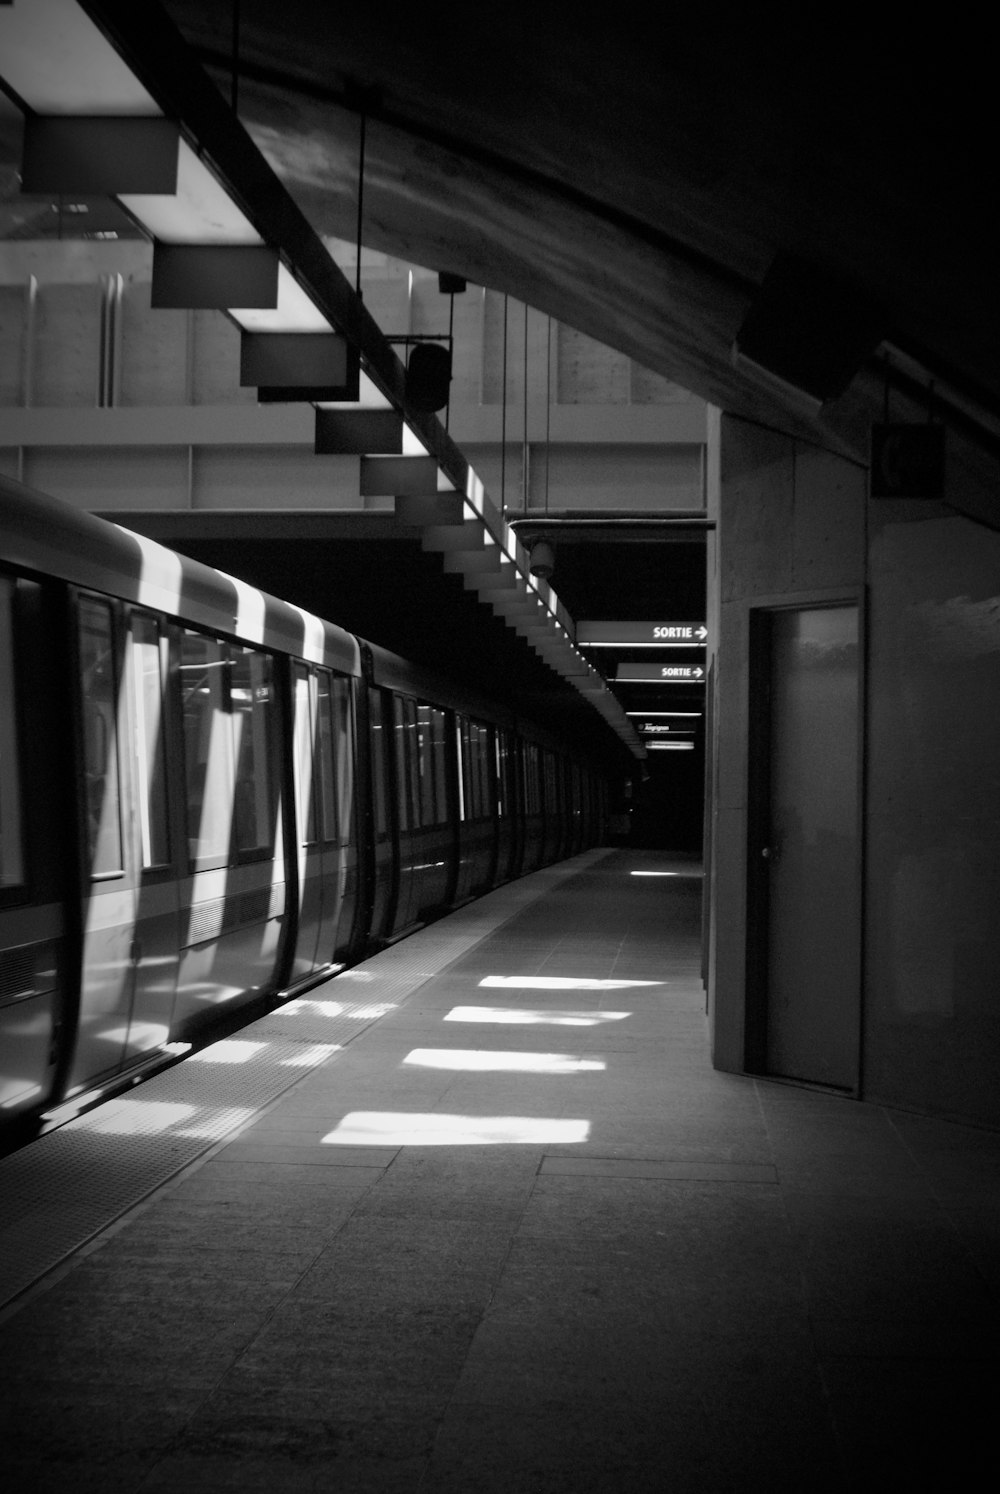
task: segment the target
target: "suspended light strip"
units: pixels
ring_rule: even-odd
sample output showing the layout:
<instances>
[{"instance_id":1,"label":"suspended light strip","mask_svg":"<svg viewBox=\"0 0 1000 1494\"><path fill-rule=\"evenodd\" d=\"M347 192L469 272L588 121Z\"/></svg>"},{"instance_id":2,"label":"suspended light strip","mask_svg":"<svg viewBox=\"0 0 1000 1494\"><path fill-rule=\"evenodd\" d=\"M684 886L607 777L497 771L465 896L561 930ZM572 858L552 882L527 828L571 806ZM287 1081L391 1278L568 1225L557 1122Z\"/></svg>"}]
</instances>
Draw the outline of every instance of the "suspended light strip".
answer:
<instances>
[{"instance_id":1,"label":"suspended light strip","mask_svg":"<svg viewBox=\"0 0 1000 1494\"><path fill-rule=\"evenodd\" d=\"M74 0L31 0L30 4L0 7L0 53L3 78L35 114L61 116L162 118L164 114L105 37ZM264 239L186 139L179 136L175 193L116 193L117 200L150 236L164 244L241 247L262 246ZM277 306L272 309L226 308L242 329L254 332L332 332L334 328L284 264L279 264Z\"/></svg>"},{"instance_id":2,"label":"suspended light strip","mask_svg":"<svg viewBox=\"0 0 1000 1494\"><path fill-rule=\"evenodd\" d=\"M74 0L30 0L24 3L0 7L0 51L4 79L36 113L59 115L122 115L134 117L159 116L162 111L98 28Z\"/></svg>"},{"instance_id":3,"label":"suspended light strip","mask_svg":"<svg viewBox=\"0 0 1000 1494\"><path fill-rule=\"evenodd\" d=\"M260 245L263 239L216 178L198 157L186 140L180 138L178 151L177 195L157 194L120 194L118 200L156 239L173 244L201 244Z\"/></svg>"},{"instance_id":4,"label":"suspended light strip","mask_svg":"<svg viewBox=\"0 0 1000 1494\"><path fill-rule=\"evenodd\" d=\"M360 374L359 397L358 401L317 402L317 409L332 409L337 411L390 410L393 406L390 400L362 369Z\"/></svg>"}]
</instances>

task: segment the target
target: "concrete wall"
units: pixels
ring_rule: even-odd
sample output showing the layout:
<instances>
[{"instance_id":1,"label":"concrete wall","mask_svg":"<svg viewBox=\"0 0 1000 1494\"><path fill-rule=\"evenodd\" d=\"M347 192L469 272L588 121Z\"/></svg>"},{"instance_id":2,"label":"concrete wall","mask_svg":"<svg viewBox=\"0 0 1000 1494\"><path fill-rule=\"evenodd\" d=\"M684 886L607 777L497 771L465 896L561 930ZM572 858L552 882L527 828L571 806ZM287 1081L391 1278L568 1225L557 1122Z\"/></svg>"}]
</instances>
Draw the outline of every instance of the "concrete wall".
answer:
<instances>
[{"instance_id":1,"label":"concrete wall","mask_svg":"<svg viewBox=\"0 0 1000 1494\"><path fill-rule=\"evenodd\" d=\"M865 1016L866 1090L873 1097L1000 1125L1000 628L1000 535L941 509L922 513L917 505L882 504L872 512L869 553L871 654L869 673L867 968Z\"/></svg>"},{"instance_id":2,"label":"concrete wall","mask_svg":"<svg viewBox=\"0 0 1000 1494\"><path fill-rule=\"evenodd\" d=\"M725 416L720 445L719 646L715 711L710 1007L714 1020L714 1061L720 1069L743 1070L746 938L748 625L750 605L793 594L865 588L867 648L865 754L862 1098L990 1125L1000 1125L1000 875L997 856L1000 831L1000 536L939 504L867 499L867 472L850 462Z\"/></svg>"},{"instance_id":3,"label":"concrete wall","mask_svg":"<svg viewBox=\"0 0 1000 1494\"><path fill-rule=\"evenodd\" d=\"M392 499L360 499L357 458L313 457L312 408L306 404L258 406L255 390L239 384L239 333L221 312L150 309L151 246L143 241L16 242L0 246L0 469L86 507L262 507L297 508L392 508ZM452 300L440 293L436 274L364 250L361 277L366 306L388 336L447 335L453 311L453 378L448 430L488 488L491 498L513 513L670 513L704 508L706 403L606 347L500 295L472 285ZM353 280L355 246L333 243L335 256Z\"/></svg>"}]
</instances>

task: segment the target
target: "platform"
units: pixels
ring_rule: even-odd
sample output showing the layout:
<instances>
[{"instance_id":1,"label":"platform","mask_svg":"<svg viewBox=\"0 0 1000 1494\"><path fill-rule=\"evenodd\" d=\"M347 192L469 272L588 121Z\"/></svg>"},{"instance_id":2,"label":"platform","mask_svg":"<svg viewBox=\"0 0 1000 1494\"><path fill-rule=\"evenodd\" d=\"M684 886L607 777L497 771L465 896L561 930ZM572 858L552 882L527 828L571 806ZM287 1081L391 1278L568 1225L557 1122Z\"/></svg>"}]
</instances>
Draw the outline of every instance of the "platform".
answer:
<instances>
[{"instance_id":1,"label":"platform","mask_svg":"<svg viewBox=\"0 0 1000 1494\"><path fill-rule=\"evenodd\" d=\"M71 1494L333 1491L337 1494L719 1494L940 1488L994 1483L1000 1223L1000 1136L711 1068L699 964L700 868L656 852L593 851L499 890L0 1162L0 1435L5 1490Z\"/></svg>"}]
</instances>

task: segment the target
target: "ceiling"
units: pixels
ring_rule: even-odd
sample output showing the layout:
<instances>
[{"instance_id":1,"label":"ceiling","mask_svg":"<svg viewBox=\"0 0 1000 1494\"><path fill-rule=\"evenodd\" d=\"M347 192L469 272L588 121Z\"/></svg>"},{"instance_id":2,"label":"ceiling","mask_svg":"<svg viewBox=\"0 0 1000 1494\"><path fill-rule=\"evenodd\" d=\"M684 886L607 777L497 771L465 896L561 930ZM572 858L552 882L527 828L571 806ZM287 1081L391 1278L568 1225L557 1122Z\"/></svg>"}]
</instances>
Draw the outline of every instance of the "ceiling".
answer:
<instances>
[{"instance_id":1,"label":"ceiling","mask_svg":"<svg viewBox=\"0 0 1000 1494\"><path fill-rule=\"evenodd\" d=\"M503 703L559 735L569 733L577 745L615 771L628 771L635 764L584 697L553 672L502 620L463 587L461 576L442 572L441 556L422 549L419 531L398 522L392 514L165 512L142 510L109 513L105 516L343 625L347 629ZM553 585L574 619L658 618L699 620L705 617L704 532L680 525L666 533L641 524L607 531L591 525L567 527L556 537ZM615 690L626 710L704 710L704 687L625 685ZM651 657L646 650L591 650L591 661L610 678L619 662ZM673 731L694 729L700 769L703 721L675 722ZM688 651L665 659L689 665L693 655ZM665 759L658 754L652 766L663 771Z\"/></svg>"},{"instance_id":2,"label":"ceiling","mask_svg":"<svg viewBox=\"0 0 1000 1494\"><path fill-rule=\"evenodd\" d=\"M239 117L318 232L353 242L358 232L359 150L364 119L363 243L374 249L505 292L629 356L727 410L867 462L870 425L884 411L887 348L895 417L923 418L931 384L935 407L961 436L960 470L978 494L967 511L996 515L1000 458L1000 341L997 337L994 86L989 52L957 26L850 24L807 7L727 9L723 16L693 7L579 4L571 11L513 0L489 9L456 3L333 5L321 0L167 0L165 7L228 97L235 86ZM701 535L624 535L561 530L553 584L573 617L703 615L687 592L704 587ZM508 644L523 664L526 651L405 535L397 540L409 549L393 608L377 610L369 588L344 581L338 601L348 626L412 654L415 621L436 584L435 620L421 635L429 652L446 645L457 669L474 676L487 647L502 682ZM756 318L764 346L788 333L788 267L796 322L808 328L809 350L828 351L846 373L830 397L813 400L733 355L736 343L756 352L749 330ZM0 116L0 134L7 141L0 236L16 239L51 230L51 208L16 197L16 121ZM269 589L307 584L294 557L246 536L241 556L250 580L262 564ZM512 690L542 700L556 677L533 657ZM213 537L188 535L189 547L211 560ZM358 549L358 577L372 572ZM648 702L625 691L627 708ZM232 545L220 562L235 570Z\"/></svg>"},{"instance_id":3,"label":"ceiling","mask_svg":"<svg viewBox=\"0 0 1000 1494\"><path fill-rule=\"evenodd\" d=\"M939 408L950 399L994 465L1000 433L1000 342L997 338L994 84L992 59L963 28L907 15L892 26L868 15L856 24L809 7L738 8L578 5L571 11L513 0L492 8L455 4L333 6L321 0L240 0L238 44L238 113L319 232L353 240L356 230L360 107L366 111L363 241L376 249L510 293L676 381L725 410L786 429L866 461L870 422L881 410L884 372L872 353L886 341L897 352L898 383L920 393L933 378ZM795 267L817 345L841 350L854 376L845 391L817 408L752 369L733 366L733 345L774 264ZM232 82L234 0L168 0L167 8L226 90ZM866 312L858 338L850 336L853 310Z\"/></svg>"}]
</instances>

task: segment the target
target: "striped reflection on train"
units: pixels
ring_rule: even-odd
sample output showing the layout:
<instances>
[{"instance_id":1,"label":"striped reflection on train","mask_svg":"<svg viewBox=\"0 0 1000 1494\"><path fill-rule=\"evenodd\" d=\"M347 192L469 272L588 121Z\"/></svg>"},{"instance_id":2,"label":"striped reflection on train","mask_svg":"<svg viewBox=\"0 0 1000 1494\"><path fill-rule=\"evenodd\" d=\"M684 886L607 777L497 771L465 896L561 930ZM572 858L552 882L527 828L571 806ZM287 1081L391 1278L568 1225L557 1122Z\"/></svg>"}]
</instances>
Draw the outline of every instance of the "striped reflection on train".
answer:
<instances>
[{"instance_id":1,"label":"striped reflection on train","mask_svg":"<svg viewBox=\"0 0 1000 1494\"><path fill-rule=\"evenodd\" d=\"M600 841L605 809L604 781L582 759L526 723L324 620L118 527L0 478L0 1122L34 1120L62 1103L140 1076L238 1010L258 1008L318 981L492 887Z\"/></svg>"}]
</instances>

